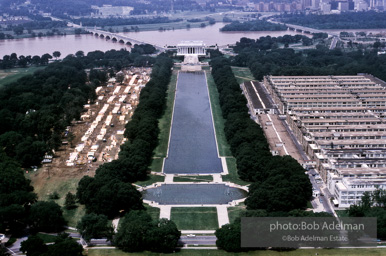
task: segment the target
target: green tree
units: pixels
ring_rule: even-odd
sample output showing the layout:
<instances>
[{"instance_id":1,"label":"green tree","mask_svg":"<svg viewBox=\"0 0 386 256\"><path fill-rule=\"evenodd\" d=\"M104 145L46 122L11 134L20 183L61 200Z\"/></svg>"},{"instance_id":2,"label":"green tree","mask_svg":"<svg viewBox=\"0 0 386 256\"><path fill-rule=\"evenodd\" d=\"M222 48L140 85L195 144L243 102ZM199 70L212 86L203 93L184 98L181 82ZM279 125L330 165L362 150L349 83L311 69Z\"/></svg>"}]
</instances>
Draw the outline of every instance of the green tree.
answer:
<instances>
[{"instance_id":1,"label":"green tree","mask_svg":"<svg viewBox=\"0 0 386 256\"><path fill-rule=\"evenodd\" d=\"M131 252L142 251L147 248L146 245L146 239L148 232L152 227L152 221L150 216L144 211L130 211L124 218L121 222L117 233L114 239L114 244L119 248L124 251Z\"/></svg>"},{"instance_id":2,"label":"green tree","mask_svg":"<svg viewBox=\"0 0 386 256\"><path fill-rule=\"evenodd\" d=\"M60 206L54 202L50 201L51 202L39 201L31 206L29 217L29 221L31 229L35 231L54 232L62 231L66 222L64 219L62 210Z\"/></svg>"},{"instance_id":3,"label":"green tree","mask_svg":"<svg viewBox=\"0 0 386 256\"><path fill-rule=\"evenodd\" d=\"M47 246L41 238L36 235L30 235L27 240L23 241L21 244L20 250L28 256L40 256L44 254L47 250Z\"/></svg>"},{"instance_id":4,"label":"green tree","mask_svg":"<svg viewBox=\"0 0 386 256\"><path fill-rule=\"evenodd\" d=\"M75 240L68 235L70 234L64 233L60 233L56 239L55 244L51 245L48 246L48 248L47 253L42 255L43 256L58 256L56 255L65 256L82 256L83 254L83 247Z\"/></svg>"},{"instance_id":5,"label":"green tree","mask_svg":"<svg viewBox=\"0 0 386 256\"><path fill-rule=\"evenodd\" d=\"M76 202L76 196L70 192L69 192L66 194L65 201L64 205L67 210L73 209L77 207Z\"/></svg>"},{"instance_id":6,"label":"green tree","mask_svg":"<svg viewBox=\"0 0 386 256\"><path fill-rule=\"evenodd\" d=\"M75 54L75 55L77 58L81 58L84 57L84 52L82 51L77 51Z\"/></svg>"},{"instance_id":7,"label":"green tree","mask_svg":"<svg viewBox=\"0 0 386 256\"><path fill-rule=\"evenodd\" d=\"M57 60L61 55L62 54L58 51L54 51L53 54L53 58L54 56Z\"/></svg>"},{"instance_id":8,"label":"green tree","mask_svg":"<svg viewBox=\"0 0 386 256\"><path fill-rule=\"evenodd\" d=\"M27 214L25 208L22 206L17 204L13 204L5 207L0 207L0 232L3 233L7 230L7 232L11 233L13 235L17 236L22 234L26 226L26 222Z\"/></svg>"},{"instance_id":9,"label":"green tree","mask_svg":"<svg viewBox=\"0 0 386 256\"><path fill-rule=\"evenodd\" d=\"M94 213L90 213L83 216L80 222L78 223L77 228L80 233L84 239L88 242L93 238L102 238L106 237L110 240L111 239L114 232L113 226L109 225L109 223L106 215L98 215Z\"/></svg>"},{"instance_id":10,"label":"green tree","mask_svg":"<svg viewBox=\"0 0 386 256\"><path fill-rule=\"evenodd\" d=\"M217 238L216 242L216 246L219 248L229 252L238 252L242 250L241 245L241 227L239 222L235 222L235 223L223 225L222 227L216 230L215 234Z\"/></svg>"},{"instance_id":11,"label":"green tree","mask_svg":"<svg viewBox=\"0 0 386 256\"><path fill-rule=\"evenodd\" d=\"M178 229L176 225L173 221L165 219L160 219L150 230L146 238L148 246L147 247L151 251L157 252L170 253L174 251L178 244L179 239L181 235L181 233Z\"/></svg>"},{"instance_id":12,"label":"green tree","mask_svg":"<svg viewBox=\"0 0 386 256\"><path fill-rule=\"evenodd\" d=\"M117 73L116 76L116 81L121 84L122 84L122 83L124 80L125 76L123 72L121 71Z\"/></svg>"}]
</instances>

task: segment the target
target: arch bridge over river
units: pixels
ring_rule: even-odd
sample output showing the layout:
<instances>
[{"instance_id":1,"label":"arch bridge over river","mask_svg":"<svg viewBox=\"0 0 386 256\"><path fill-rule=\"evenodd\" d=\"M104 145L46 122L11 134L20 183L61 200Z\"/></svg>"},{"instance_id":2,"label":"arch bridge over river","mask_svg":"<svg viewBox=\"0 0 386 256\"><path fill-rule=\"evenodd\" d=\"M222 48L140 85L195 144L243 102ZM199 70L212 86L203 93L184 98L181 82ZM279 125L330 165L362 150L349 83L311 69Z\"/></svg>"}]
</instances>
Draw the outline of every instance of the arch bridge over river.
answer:
<instances>
[{"instance_id":1,"label":"arch bridge over river","mask_svg":"<svg viewBox=\"0 0 386 256\"><path fill-rule=\"evenodd\" d=\"M156 45L153 43L142 41L136 40L123 35L117 34L119 33L114 33L96 29L92 29L86 28L84 27L83 29L87 32L88 32L96 36L103 38L110 39L117 42L125 44L149 44L154 46L158 51L162 52L166 50L166 48L161 46Z\"/></svg>"}]
</instances>

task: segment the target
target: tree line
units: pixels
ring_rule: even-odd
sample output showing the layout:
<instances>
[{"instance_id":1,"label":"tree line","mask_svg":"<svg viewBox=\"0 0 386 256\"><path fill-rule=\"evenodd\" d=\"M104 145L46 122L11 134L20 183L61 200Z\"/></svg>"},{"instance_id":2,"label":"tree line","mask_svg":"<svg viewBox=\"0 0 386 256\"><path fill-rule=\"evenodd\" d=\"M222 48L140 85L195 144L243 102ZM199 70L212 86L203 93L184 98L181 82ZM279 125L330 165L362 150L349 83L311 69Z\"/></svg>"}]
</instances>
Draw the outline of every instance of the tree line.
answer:
<instances>
[{"instance_id":1,"label":"tree line","mask_svg":"<svg viewBox=\"0 0 386 256\"><path fill-rule=\"evenodd\" d=\"M234 76L230 66L231 62L227 59L223 57L218 57L211 60L212 74L218 90L223 117L225 121L224 131L233 155L236 159L238 173L241 179L252 182L245 203L249 211L261 210L267 214L277 214L281 215L294 210L300 210L305 209L312 193L312 187L307 175L305 175L303 167L294 159L290 156L272 156L265 137L263 131L260 126L250 119L248 112L246 99L241 93L241 89ZM241 250L240 245L240 240L234 240L231 244L230 242L238 236L240 227L238 221L223 227L216 231L216 235L218 239L216 243L219 247L226 250L235 251ZM234 245L239 249L232 249Z\"/></svg>"},{"instance_id":2,"label":"tree line","mask_svg":"<svg viewBox=\"0 0 386 256\"><path fill-rule=\"evenodd\" d=\"M165 219L153 221L145 211L142 201L142 195L131 183L140 180L145 180L148 174L154 150L158 143L158 120L163 114L166 104L166 91L170 80L173 61L164 54L157 57L152 69L151 79L141 91L138 105L130 121L126 126L124 136L128 139L121 147L118 159L100 166L96 171L95 177L84 176L79 182L76 194L79 202L85 205L88 213L93 214L105 215L110 219L120 215L125 217L113 241L120 248L125 251L141 251L145 249L153 251L172 252L177 244L180 233L173 222Z\"/></svg>"},{"instance_id":3,"label":"tree line","mask_svg":"<svg viewBox=\"0 0 386 256\"><path fill-rule=\"evenodd\" d=\"M272 44L272 49L267 49L268 45L261 45L254 43L255 39L242 38L235 48L238 52L237 56L231 58L232 65L238 66L249 67L252 73L257 80L262 80L265 75L283 75L287 76L316 75L355 75L359 73L366 73L371 74L383 80L386 80L386 55L378 55L376 50L359 50L346 52L338 48L331 50L322 45L316 45L316 49L309 49L301 51L296 51L290 48L278 49Z\"/></svg>"},{"instance_id":4,"label":"tree line","mask_svg":"<svg viewBox=\"0 0 386 256\"><path fill-rule=\"evenodd\" d=\"M373 217L377 218L377 238L382 240L386 239L386 190L380 189L379 188L371 192L364 192L360 203L352 205L346 211L349 217Z\"/></svg>"},{"instance_id":5,"label":"tree line","mask_svg":"<svg viewBox=\"0 0 386 256\"><path fill-rule=\"evenodd\" d=\"M141 52L153 52L153 48L146 46L135 46L136 50L132 53L125 50L118 51L112 50L105 53L100 51L91 52L86 55L80 50L74 55L69 55L60 62L51 63L45 69L23 77L16 82L6 85L0 89L0 117L3 124L0 129L0 145L8 156L15 159L24 167L39 165L45 153L50 153L60 147L63 130L74 120L79 119L84 105L89 101L96 100L95 89L101 82L106 82L107 69L100 71L94 70L93 67L111 67L119 70L123 67L128 65L143 66L151 66L155 61L154 57L142 56ZM45 66L52 57L49 53L39 56L30 57L18 56L14 53L10 55L5 55L0 64L3 68L24 67L34 63ZM89 81L85 72L85 68L92 69ZM54 57L60 57L60 52L54 51Z\"/></svg>"},{"instance_id":6,"label":"tree line","mask_svg":"<svg viewBox=\"0 0 386 256\"><path fill-rule=\"evenodd\" d=\"M268 22L264 20L255 20L253 21L246 21L244 22L234 21L229 24L226 25L219 30L221 31L283 31L287 30L287 26L280 24L276 24Z\"/></svg>"},{"instance_id":7,"label":"tree line","mask_svg":"<svg viewBox=\"0 0 386 256\"><path fill-rule=\"evenodd\" d=\"M243 37L233 46L233 50L240 55L242 51L247 51L270 50L279 48L279 44L284 44L285 48L288 48L290 44L293 44L302 42L303 45L313 45L313 40L306 36L302 35L283 35L285 36L273 37L269 36L261 37L257 40Z\"/></svg>"},{"instance_id":8,"label":"tree line","mask_svg":"<svg viewBox=\"0 0 386 256\"><path fill-rule=\"evenodd\" d=\"M23 173L24 171L15 160L7 156L1 147L0 152L0 232L5 233L13 237L20 237L25 234L25 230L28 226L31 234L34 234L28 240L22 243L21 251L28 251L27 255L41 255L48 256L61 255L81 255L83 248L76 241L64 234L60 235L54 245L47 246L34 235L38 232L59 232L63 231L66 224L61 206L52 201L38 201L37 195L33 192L33 188L30 184L30 180L26 179ZM0 248L0 255L2 252L4 248ZM32 254L33 251L38 254Z\"/></svg>"},{"instance_id":9,"label":"tree line","mask_svg":"<svg viewBox=\"0 0 386 256\"><path fill-rule=\"evenodd\" d=\"M0 89L0 114L4 121L0 137L0 232L9 232L15 235L21 235L28 224L32 233L41 232L58 232L64 229L65 222L61 207L54 202L38 201L29 180L24 177L20 164L27 165L38 163L45 152L61 142L61 133L71 121L78 118L87 100L93 101L96 97L95 92L96 86L107 80L107 75L114 72L114 66L121 66L134 60L129 58L140 54L113 50L105 53L99 51L91 52L85 56L80 50L76 55L69 55L60 62L52 63L43 70L22 78L16 83L7 85ZM111 218L120 214L122 215L133 210L139 210L139 215L145 215L141 194L130 182L146 178L152 158L152 152L157 144L158 136L158 119L163 112L167 86L170 78L173 62L164 54L156 58L150 81L140 94L140 102L133 116L134 123L129 122L126 129L127 142L122 147L119 159L99 167L94 178L86 176L79 182L76 198L79 202L86 205L88 214L83 217L78 227L87 240L94 236L112 238L111 226L108 225L107 216ZM152 250L169 252L175 247L180 235L174 223L166 220L160 220L148 225L146 236L153 234L146 243L151 244ZM132 232L124 228L118 230L116 242L124 250L127 235L119 233ZM73 207L75 200L72 194L67 194L65 207ZM33 242L28 241L24 248L28 255L33 255L34 248L29 247ZM41 250L48 254L58 246L42 246ZM88 80L84 71L85 67L91 68ZM103 66L106 70L97 70L92 68ZM77 255L64 253L60 255ZM32 235L31 240L37 239Z\"/></svg>"},{"instance_id":10,"label":"tree line","mask_svg":"<svg viewBox=\"0 0 386 256\"><path fill-rule=\"evenodd\" d=\"M279 20L285 23L294 24L309 27L320 29L363 29L382 28L386 28L386 12L381 12L370 11L366 12L344 12L338 15L331 14L327 15L306 14L285 14L277 16Z\"/></svg>"},{"instance_id":11,"label":"tree line","mask_svg":"<svg viewBox=\"0 0 386 256\"><path fill-rule=\"evenodd\" d=\"M29 55L28 56L20 55L19 56L15 53L13 53L9 55L4 55L2 59L0 59L0 69L9 69L17 67L24 68L28 66L34 65L35 66L43 65L47 65L50 60L52 59L52 55L51 55L47 53L40 56L36 55L33 56ZM0 39L1 37L1 32L0 34Z\"/></svg>"}]
</instances>

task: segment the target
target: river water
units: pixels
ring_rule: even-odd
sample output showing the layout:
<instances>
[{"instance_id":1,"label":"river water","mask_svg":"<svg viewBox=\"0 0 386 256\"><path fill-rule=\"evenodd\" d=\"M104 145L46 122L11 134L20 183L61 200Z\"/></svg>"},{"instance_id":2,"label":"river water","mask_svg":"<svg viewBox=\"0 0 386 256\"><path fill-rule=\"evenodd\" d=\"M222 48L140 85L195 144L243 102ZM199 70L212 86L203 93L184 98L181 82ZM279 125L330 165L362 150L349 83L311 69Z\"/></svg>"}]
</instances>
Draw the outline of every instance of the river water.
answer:
<instances>
[{"instance_id":1,"label":"river water","mask_svg":"<svg viewBox=\"0 0 386 256\"><path fill-rule=\"evenodd\" d=\"M51 54L55 51L60 51L63 57L69 54L73 54L80 50L86 53L97 50L106 51L112 49L118 50L122 48L130 49L130 47L120 43L100 38L95 37L91 35L68 35L66 36L57 36L37 38L31 38L8 40L0 40L0 58L7 54L16 53L19 55L41 55L47 53ZM220 46L236 43L242 37L246 37L255 39L269 35L273 37L282 36L286 34L294 35L299 33L292 31L265 31L243 32L220 32L219 29L225 25L219 22L203 28L196 28L175 30L159 31L148 31L121 33L131 38L162 46L170 45L174 46L180 42L186 40L197 40L202 41L208 46L216 44ZM350 32L363 31L377 33L382 32L386 32L386 29L362 29L354 30L348 29L346 30L343 29L339 30L325 30L328 31L346 31Z\"/></svg>"},{"instance_id":2,"label":"river water","mask_svg":"<svg viewBox=\"0 0 386 256\"><path fill-rule=\"evenodd\" d=\"M239 38L246 37L256 39L265 36L269 35L273 37L283 36L287 34L294 35L299 33L292 31L262 31L240 32L220 32L219 29L226 25L223 23L216 23L216 24L202 28L180 29L181 30L154 31L132 32L120 33L124 35L134 39L147 42L151 42L160 46L170 45L174 46L180 42L186 40L186 41L195 40L203 41L207 46L213 45L217 44L217 45L221 46L229 44L234 44L241 39Z\"/></svg>"},{"instance_id":3,"label":"river water","mask_svg":"<svg viewBox=\"0 0 386 256\"><path fill-rule=\"evenodd\" d=\"M97 50L106 51L112 49L119 49L124 48L129 49L130 47L120 43L100 38L95 37L91 35L68 35L64 36L57 36L37 38L31 38L8 40L0 40L0 58L7 54L16 53L19 55L41 55L47 53L51 54L55 51L60 51L62 57L75 53L80 50L86 53ZM293 35L297 33L293 31L267 31L245 32L220 32L219 29L225 25L222 23L218 23L204 28L196 28L176 30L161 31L149 31L122 33L131 38L147 42L161 46L170 45L175 45L184 40L197 40L204 41L208 46L217 44L220 45L234 44L242 37L257 38L269 35L273 37L289 34Z\"/></svg>"}]
</instances>

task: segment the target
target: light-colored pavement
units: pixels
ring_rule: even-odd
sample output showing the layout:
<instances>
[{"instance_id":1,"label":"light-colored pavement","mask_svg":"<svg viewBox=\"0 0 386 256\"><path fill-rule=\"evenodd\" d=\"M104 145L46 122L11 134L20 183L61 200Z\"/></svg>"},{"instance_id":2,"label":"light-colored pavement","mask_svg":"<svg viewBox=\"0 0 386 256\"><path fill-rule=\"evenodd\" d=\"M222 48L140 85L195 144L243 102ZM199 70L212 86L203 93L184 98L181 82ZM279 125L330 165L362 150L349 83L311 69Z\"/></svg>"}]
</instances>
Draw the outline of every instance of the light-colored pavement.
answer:
<instances>
[{"instance_id":1,"label":"light-colored pavement","mask_svg":"<svg viewBox=\"0 0 386 256\"><path fill-rule=\"evenodd\" d=\"M214 174L213 177L213 182L218 183L222 183L222 178L221 174Z\"/></svg>"},{"instance_id":2,"label":"light-colored pavement","mask_svg":"<svg viewBox=\"0 0 386 256\"><path fill-rule=\"evenodd\" d=\"M214 234L215 232L215 230L181 230L181 233L184 234Z\"/></svg>"},{"instance_id":3,"label":"light-colored pavement","mask_svg":"<svg viewBox=\"0 0 386 256\"><path fill-rule=\"evenodd\" d=\"M229 218L227 208L227 206L223 205L218 205L220 206L216 206L217 210L218 220L219 227L221 227L226 224L229 224Z\"/></svg>"},{"instance_id":4,"label":"light-colored pavement","mask_svg":"<svg viewBox=\"0 0 386 256\"><path fill-rule=\"evenodd\" d=\"M217 240L216 236L211 235L207 236L198 235L198 236L189 237L187 236L181 236L179 242L184 245L190 244L191 245L215 245Z\"/></svg>"},{"instance_id":5,"label":"light-colored pavement","mask_svg":"<svg viewBox=\"0 0 386 256\"><path fill-rule=\"evenodd\" d=\"M163 182L168 183L173 183L174 174L166 174L165 177L165 181Z\"/></svg>"},{"instance_id":6,"label":"light-colored pavement","mask_svg":"<svg viewBox=\"0 0 386 256\"><path fill-rule=\"evenodd\" d=\"M171 206L169 205L161 205L159 206L160 210L160 218L165 218L170 220L171 210Z\"/></svg>"}]
</instances>

